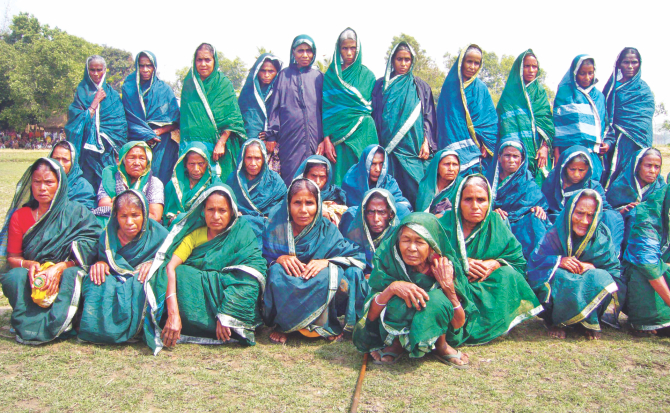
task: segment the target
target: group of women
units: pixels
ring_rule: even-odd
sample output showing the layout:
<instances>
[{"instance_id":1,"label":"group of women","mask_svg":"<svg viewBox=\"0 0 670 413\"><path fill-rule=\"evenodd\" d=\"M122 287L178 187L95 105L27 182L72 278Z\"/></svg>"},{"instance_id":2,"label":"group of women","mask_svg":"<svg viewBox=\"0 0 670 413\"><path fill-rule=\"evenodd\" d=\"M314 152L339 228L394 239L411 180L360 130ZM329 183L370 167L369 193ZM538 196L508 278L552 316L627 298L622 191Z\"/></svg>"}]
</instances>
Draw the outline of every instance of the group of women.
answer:
<instances>
[{"instance_id":1,"label":"group of women","mask_svg":"<svg viewBox=\"0 0 670 413\"><path fill-rule=\"evenodd\" d=\"M104 81L104 61L93 55L70 108L68 141L55 146L49 158L39 158L20 180L0 238L0 281L13 309L11 325L21 343L42 343L70 335L93 343L120 343L141 339L155 352L182 343L220 344L234 341L253 346L256 328L264 323L273 329L269 340L283 345L293 333L339 341L349 332L357 349L371 354L377 364L395 363L405 352L416 358L431 353L446 364L465 369L470 358L457 347L487 343L508 333L514 326L537 315L545 320L551 337L564 338L571 329L598 340L602 322L618 327L619 312L627 314L636 335L666 334L670 325L670 299L668 257L670 195L660 172L662 156L652 145L653 96L641 76L641 57L636 49L624 48L603 93L595 89L595 59L577 55L559 86L553 112L539 78L539 60L530 48L516 59L497 107L480 79L483 52L476 44L463 48L446 79L436 108L430 87L412 74L416 53L402 41L391 51L384 76L377 80L362 63L361 42L354 30L346 29L338 37L332 62L325 75L312 67L317 47L308 35L294 38L289 67L271 53L258 57L238 98L219 66L215 48L205 42L196 49L191 70L184 81L180 107L166 84L156 77L156 57L146 50L136 55L136 70L125 81L121 98ZM178 145L169 134L179 127L181 138ZM615 313L605 314L611 302Z\"/></svg>"}]
</instances>

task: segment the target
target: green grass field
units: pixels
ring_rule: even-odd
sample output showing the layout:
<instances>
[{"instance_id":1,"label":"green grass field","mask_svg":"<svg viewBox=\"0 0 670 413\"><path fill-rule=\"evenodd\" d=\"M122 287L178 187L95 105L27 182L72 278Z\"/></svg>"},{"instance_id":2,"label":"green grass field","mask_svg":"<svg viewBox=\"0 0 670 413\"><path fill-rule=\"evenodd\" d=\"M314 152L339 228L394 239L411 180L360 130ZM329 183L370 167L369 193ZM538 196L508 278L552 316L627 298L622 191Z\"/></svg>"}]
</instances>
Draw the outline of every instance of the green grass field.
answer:
<instances>
[{"instance_id":1,"label":"green grass field","mask_svg":"<svg viewBox=\"0 0 670 413\"><path fill-rule=\"evenodd\" d=\"M256 347L246 348L236 345L221 347L182 345L153 357L144 345L99 346L79 343L74 339L34 347L18 345L8 334L10 310L6 298L0 298L0 410L13 412L34 411L348 411L362 359L350 342L334 343L291 336L286 347L269 344L267 328L261 329ZM520 325L507 336L487 345L463 349L471 356L471 370L461 371L445 366L431 358L416 360L405 357L393 366L369 366L358 411L375 412L400 411L525 412L546 411L661 412L670 410L670 339L634 338L625 331L605 329L601 341L588 341L571 332L565 341L549 340L541 320L535 319ZM16 182L33 160L47 152L0 150L0 218L4 223L4 215L13 195ZM665 158L664 177L670 169L670 149L662 148Z\"/></svg>"}]
</instances>

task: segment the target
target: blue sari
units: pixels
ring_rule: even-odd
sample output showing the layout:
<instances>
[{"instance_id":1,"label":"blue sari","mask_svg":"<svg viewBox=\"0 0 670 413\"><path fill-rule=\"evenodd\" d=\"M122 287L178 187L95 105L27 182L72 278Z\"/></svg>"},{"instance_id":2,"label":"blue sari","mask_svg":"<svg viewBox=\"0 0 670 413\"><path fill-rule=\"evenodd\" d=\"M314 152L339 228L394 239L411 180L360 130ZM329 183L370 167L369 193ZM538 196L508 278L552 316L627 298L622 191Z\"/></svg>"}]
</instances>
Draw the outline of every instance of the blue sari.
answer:
<instances>
[{"instance_id":1,"label":"blue sari","mask_svg":"<svg viewBox=\"0 0 670 413\"><path fill-rule=\"evenodd\" d=\"M256 61L249 71L247 78L238 98L238 102L244 122L244 126L248 138L257 138L259 134L267 129L267 111L266 104L272 95L274 84L277 79L276 76L269 85L261 85L258 78L258 74L261 68L266 61L272 63L277 71L277 76L282 68L283 63L278 57L270 53L263 53ZM241 197L237 196L238 200Z\"/></svg>"},{"instance_id":2,"label":"blue sari","mask_svg":"<svg viewBox=\"0 0 670 413\"><path fill-rule=\"evenodd\" d=\"M271 211L286 196L286 185L279 175L268 167L268 156L264 143L256 138L246 140L241 149L237 170L229 176L226 183L232 190L238 202L238 209L252 225L253 230L259 240L266 226ZM248 146L254 142L260 145L263 156L263 165L261 171L253 180L249 181L244 173L244 159Z\"/></svg>"},{"instance_id":3,"label":"blue sari","mask_svg":"<svg viewBox=\"0 0 670 413\"><path fill-rule=\"evenodd\" d=\"M304 178L303 174L308 164L320 164L326 166L328 176L327 181L324 187L321 191L321 198L322 202L327 201L332 201L339 205L347 205L347 198L344 190L333 183L333 174L331 162L326 157L319 155L313 155L304 160L298 168L295 173L294 179Z\"/></svg>"},{"instance_id":4,"label":"blue sari","mask_svg":"<svg viewBox=\"0 0 670 413\"><path fill-rule=\"evenodd\" d=\"M556 129L556 134L554 138L554 146L564 150L575 145L587 147L594 168L593 179L600 180L603 168L599 152L607 127L607 113L604 96L594 85L598 82L595 78L587 89L583 89L577 82L576 76L584 61L588 59L594 60L592 56L584 54L574 58L570 68L559 84L554 106L554 122Z\"/></svg>"},{"instance_id":5,"label":"blue sari","mask_svg":"<svg viewBox=\"0 0 670 413\"><path fill-rule=\"evenodd\" d=\"M68 146L71 156L71 167L70 171L67 175L68 179L68 198L72 201L77 202L90 210L96 209L96 192L88 181L84 177L78 162L76 149L71 142L65 141ZM49 156L51 158L56 147L55 145Z\"/></svg>"},{"instance_id":6,"label":"blue sari","mask_svg":"<svg viewBox=\"0 0 670 413\"><path fill-rule=\"evenodd\" d=\"M158 70L156 57L152 52L144 50L137 54L135 61L135 71L128 75L123 83L122 100L128 124L128 140L146 142L157 137L153 129L178 123L180 119L180 110L178 102L171 87L165 82L157 77ZM171 139L171 133L165 133L159 136L160 142L152 147L153 156L152 173L165 184L170 180L174 166L179 154L179 144ZM150 59L155 69L151 80L142 83L139 74L139 60L142 55Z\"/></svg>"},{"instance_id":7,"label":"blue sari","mask_svg":"<svg viewBox=\"0 0 670 413\"><path fill-rule=\"evenodd\" d=\"M393 197L398 210L398 218L401 220L412 212L412 207L409 201L403 195L397 182L389 172L389 156L381 145L374 144L367 146L361 155L358 163L354 164L347 172L342 183L342 190L344 190L347 196L346 203L349 207L360 205L365 194L371 189L384 189L390 192ZM375 155L378 150L383 151L385 156L381 173L374 187L370 189L369 185L370 169Z\"/></svg>"},{"instance_id":8,"label":"blue sari","mask_svg":"<svg viewBox=\"0 0 670 413\"><path fill-rule=\"evenodd\" d=\"M522 245L524 258L528 258L535 247L544 236L550 224L548 220L540 220L531 209L536 206L542 207L545 211L549 208L547 202L533 175L528 169L528 155L524 145L516 139L505 139L499 146L496 152L495 161L487 177L491 185L492 191L492 210L499 208L508 213L508 221L513 234ZM514 147L521 152L523 160L518 170L504 179L500 179L501 168L500 167L499 158L506 147Z\"/></svg>"},{"instance_id":9,"label":"blue sari","mask_svg":"<svg viewBox=\"0 0 670 413\"><path fill-rule=\"evenodd\" d=\"M461 72L461 65L468 47L477 45L469 45L464 48L456 61L451 68L443 84L437 107L437 124L438 148L456 151L459 155L461 163L461 175L465 176L475 173L484 173L488 170L488 166L491 162L498 136L498 116L490 94L485 84L477 77L481 70L481 67L470 80L464 82ZM487 154L486 158L482 158L482 146Z\"/></svg>"},{"instance_id":10,"label":"blue sari","mask_svg":"<svg viewBox=\"0 0 670 413\"><path fill-rule=\"evenodd\" d=\"M285 200L275 211L263 236L263 254L269 265L264 301L264 317L267 325L276 327L277 331L288 333L305 329L324 337L337 336L343 332L337 316L345 315L345 329L351 331L357 320L362 316L364 301L368 292L368 285L363 275L365 264L365 255L362 247L345 240L335 225L322 216L321 197L319 192L317 201L318 209L315 217L311 224L304 228L300 234L294 237L290 219L288 193ZM289 275L276 260L282 255L293 255L306 264L313 260L324 259L329 260L329 265L315 276L307 280ZM316 187L312 181L305 179L295 179L291 186L302 180Z\"/></svg>"}]
</instances>

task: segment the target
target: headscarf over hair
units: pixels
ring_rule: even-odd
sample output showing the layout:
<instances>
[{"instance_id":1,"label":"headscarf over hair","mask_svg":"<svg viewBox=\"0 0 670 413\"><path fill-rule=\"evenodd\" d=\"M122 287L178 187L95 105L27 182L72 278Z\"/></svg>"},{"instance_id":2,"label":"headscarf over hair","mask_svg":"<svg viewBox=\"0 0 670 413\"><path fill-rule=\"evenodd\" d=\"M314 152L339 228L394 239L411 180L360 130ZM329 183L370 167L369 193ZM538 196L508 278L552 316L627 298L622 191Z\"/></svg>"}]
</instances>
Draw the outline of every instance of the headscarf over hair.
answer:
<instances>
[{"instance_id":1,"label":"headscarf over hair","mask_svg":"<svg viewBox=\"0 0 670 413\"><path fill-rule=\"evenodd\" d=\"M419 186L419 191L416 204L417 211L434 213L436 208L443 200L448 199L450 204L453 203L456 192L463 178L458 174L453 182L441 191L438 192L437 186L439 179L439 164L444 158L451 155L456 157L460 163L458 152L445 149L442 149L436 153L430 162L426 172Z\"/></svg>"},{"instance_id":2,"label":"headscarf over hair","mask_svg":"<svg viewBox=\"0 0 670 413\"><path fill-rule=\"evenodd\" d=\"M66 146L70 153L71 163L71 167L70 171L67 175L68 179L68 198L85 206L87 209L92 210L96 207L96 192L89 182L83 177L82 171L79 165L79 161L75 147L70 141L62 141L56 144L55 144L49 155L52 159L56 148Z\"/></svg>"},{"instance_id":3,"label":"headscarf over hair","mask_svg":"<svg viewBox=\"0 0 670 413\"><path fill-rule=\"evenodd\" d=\"M116 173L120 173L125 188L142 191L146 185L150 182L152 175L151 171L152 161L152 152L150 147L143 141L132 141L124 145L120 150L118 163L114 166L105 167L102 177L102 185L106 193L113 199L116 195ZM124 161L127 154L135 147L140 147L144 149L147 161L147 165L141 176L137 179L135 183L131 185L131 179L126 170Z\"/></svg>"},{"instance_id":4,"label":"headscarf over hair","mask_svg":"<svg viewBox=\"0 0 670 413\"><path fill-rule=\"evenodd\" d=\"M278 75L282 68L283 62L276 56L270 53L263 53L256 61L250 70L244 85L239 96L238 102L243 119L247 137L252 138L257 138L259 134L267 129L267 112L266 105L273 93L274 85L277 78L276 76L269 85L262 85L258 77L259 72L266 61L272 63L276 70Z\"/></svg>"}]
</instances>

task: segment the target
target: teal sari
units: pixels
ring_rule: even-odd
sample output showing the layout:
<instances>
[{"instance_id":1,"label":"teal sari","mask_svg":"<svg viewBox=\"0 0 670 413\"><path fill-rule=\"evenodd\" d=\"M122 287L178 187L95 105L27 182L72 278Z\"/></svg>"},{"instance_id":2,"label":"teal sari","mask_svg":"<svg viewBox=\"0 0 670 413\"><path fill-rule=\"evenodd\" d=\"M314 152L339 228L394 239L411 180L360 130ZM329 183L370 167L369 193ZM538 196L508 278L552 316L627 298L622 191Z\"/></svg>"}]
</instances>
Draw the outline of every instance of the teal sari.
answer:
<instances>
[{"instance_id":1,"label":"teal sari","mask_svg":"<svg viewBox=\"0 0 670 413\"><path fill-rule=\"evenodd\" d=\"M439 172L439 163L447 156L451 155L460 160L458 152L449 150L443 149L438 151L430 162L425 174L420 183L416 206L417 211L428 212L434 214L443 213L447 208L446 199L451 205L454 201L456 193L463 179L460 174L447 186L441 190L438 190Z\"/></svg>"}]
</instances>

